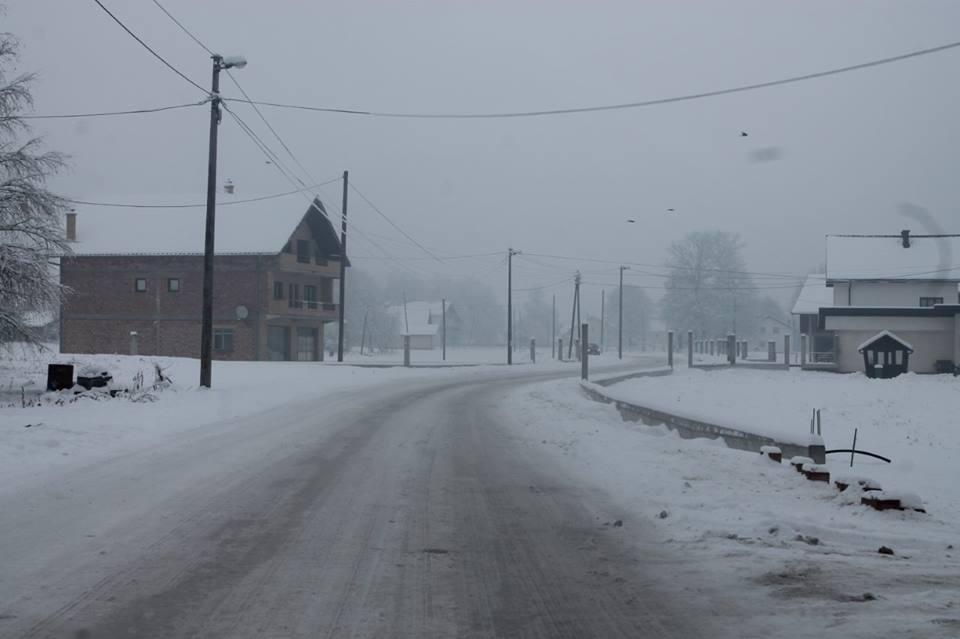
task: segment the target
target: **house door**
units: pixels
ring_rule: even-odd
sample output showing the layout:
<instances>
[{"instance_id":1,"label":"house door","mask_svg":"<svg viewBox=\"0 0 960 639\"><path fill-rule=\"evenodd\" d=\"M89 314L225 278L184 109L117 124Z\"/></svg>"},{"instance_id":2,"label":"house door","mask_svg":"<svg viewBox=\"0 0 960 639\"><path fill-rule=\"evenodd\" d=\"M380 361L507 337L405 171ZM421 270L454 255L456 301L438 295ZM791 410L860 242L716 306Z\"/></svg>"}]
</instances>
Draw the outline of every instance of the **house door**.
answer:
<instances>
[{"instance_id":1,"label":"house door","mask_svg":"<svg viewBox=\"0 0 960 639\"><path fill-rule=\"evenodd\" d=\"M312 328L298 327L297 332L297 361L317 361L317 328Z\"/></svg>"},{"instance_id":2,"label":"house door","mask_svg":"<svg viewBox=\"0 0 960 639\"><path fill-rule=\"evenodd\" d=\"M268 326L267 346L268 348L268 359L272 361L290 361L290 331L289 327L277 326Z\"/></svg>"}]
</instances>

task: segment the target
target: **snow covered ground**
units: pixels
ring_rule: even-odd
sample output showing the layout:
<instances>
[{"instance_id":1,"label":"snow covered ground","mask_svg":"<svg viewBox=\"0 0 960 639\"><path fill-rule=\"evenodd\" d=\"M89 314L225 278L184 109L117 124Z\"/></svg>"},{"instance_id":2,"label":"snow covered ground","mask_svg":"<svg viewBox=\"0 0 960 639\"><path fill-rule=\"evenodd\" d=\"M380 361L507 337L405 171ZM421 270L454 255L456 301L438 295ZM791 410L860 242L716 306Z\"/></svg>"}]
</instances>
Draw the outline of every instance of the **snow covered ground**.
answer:
<instances>
[{"instance_id":1,"label":"snow covered ground","mask_svg":"<svg viewBox=\"0 0 960 639\"><path fill-rule=\"evenodd\" d=\"M749 619L724 619L721 611L711 625L740 624L743 637L843 638L908 637L943 638L960 636L960 517L956 508L956 472L945 476L946 459L958 460L956 425L948 416L957 413L955 379L906 377L881 383L852 376L739 370L735 371L678 371L674 376L633 380L613 386L619 393L671 408L692 407L768 428L805 432L810 407L822 407L827 446L848 444L847 430L858 424L864 431L863 447L893 456L895 464L888 468L857 461L854 473L876 477L891 488L915 488L926 497L929 514L872 510L825 484L809 482L785 464L775 464L756 454L732 450L713 440L683 440L666 429L623 421L613 406L587 400L573 381L552 382L516 390L505 408L516 418L518 436L591 484L612 495L622 505L624 526L656 527L663 542L692 560L688 565L672 568L696 579L721 599L728 595L754 614ZM844 459L833 459L830 471L843 471ZM893 557L877 553L881 545L894 549Z\"/></svg>"},{"instance_id":2,"label":"snow covered ground","mask_svg":"<svg viewBox=\"0 0 960 639\"><path fill-rule=\"evenodd\" d=\"M957 483L960 454L960 380L951 376L923 376L910 373L890 380L870 379L861 374L837 374L796 370L721 369L712 371L677 369L673 375L659 378L637 378L607 387L604 392L612 397L688 417L697 418L789 441L806 441L812 409L820 409L823 436L828 450L850 448L857 428L857 448L892 458L892 464L857 455L851 469L849 455L835 454L826 458L833 476L856 475L877 480L885 490L915 492L926 501L931 512L960 522L960 487Z\"/></svg>"},{"instance_id":3,"label":"snow covered ground","mask_svg":"<svg viewBox=\"0 0 960 639\"><path fill-rule=\"evenodd\" d=\"M446 361L443 360L441 349L427 350L411 350L411 364L415 365L502 364L506 362L506 347L472 347L454 348L447 348ZM345 362L357 364L395 364L402 363L403 351L398 349L393 351L359 354L359 350L353 350L345 353ZM513 363L518 364L530 362L529 343L513 352ZM552 354L548 344L545 348L541 346L537 348L537 363L551 362ZM617 359L616 351L608 351L604 354L591 356L602 362L612 362ZM569 351L564 346L564 359ZM641 353L629 353L630 357Z\"/></svg>"}]
</instances>

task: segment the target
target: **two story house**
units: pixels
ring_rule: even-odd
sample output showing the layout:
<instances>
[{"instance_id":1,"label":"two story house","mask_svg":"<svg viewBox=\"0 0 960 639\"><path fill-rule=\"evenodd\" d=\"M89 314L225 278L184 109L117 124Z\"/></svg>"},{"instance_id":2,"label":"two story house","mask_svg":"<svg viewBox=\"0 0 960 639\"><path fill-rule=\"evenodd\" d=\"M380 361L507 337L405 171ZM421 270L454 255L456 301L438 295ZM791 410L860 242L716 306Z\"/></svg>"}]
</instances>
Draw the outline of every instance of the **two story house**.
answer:
<instances>
[{"instance_id":1,"label":"two story house","mask_svg":"<svg viewBox=\"0 0 960 639\"><path fill-rule=\"evenodd\" d=\"M898 235L877 235L865 236L833 235L826 238L826 268L825 283L833 292L832 306L819 308L819 329L835 334L835 360L837 371L864 371L871 376L890 377L909 370L922 373L952 370L960 361L960 235L913 235L905 229Z\"/></svg>"},{"instance_id":2,"label":"two story house","mask_svg":"<svg viewBox=\"0 0 960 639\"><path fill-rule=\"evenodd\" d=\"M61 353L111 353L198 357L200 353L201 312L205 213L204 207L120 208L89 206L67 215L67 235L74 253L60 261L60 280L69 291L60 313ZM228 193L218 195L214 268L214 358L229 360L322 360L325 324L337 320L341 243L321 201L317 198L304 210L303 201L283 199L267 203L236 200Z\"/></svg>"}]
</instances>

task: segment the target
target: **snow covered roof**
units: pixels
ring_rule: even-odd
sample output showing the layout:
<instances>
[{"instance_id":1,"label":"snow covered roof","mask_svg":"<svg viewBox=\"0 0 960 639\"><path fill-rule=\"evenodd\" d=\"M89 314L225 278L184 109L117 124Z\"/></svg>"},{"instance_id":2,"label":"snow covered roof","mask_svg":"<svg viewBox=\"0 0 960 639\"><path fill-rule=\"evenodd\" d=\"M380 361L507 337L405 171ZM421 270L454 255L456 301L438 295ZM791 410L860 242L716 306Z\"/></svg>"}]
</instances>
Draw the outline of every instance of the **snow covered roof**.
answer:
<instances>
[{"instance_id":1,"label":"snow covered roof","mask_svg":"<svg viewBox=\"0 0 960 639\"><path fill-rule=\"evenodd\" d=\"M173 254L194 255L203 254L205 225L205 206L183 206L179 208L138 208L77 205L77 241L71 245L75 255L160 255ZM220 192L217 196L215 254L278 254L309 211L318 206L322 214L326 213L321 200L315 199L313 208L299 194L263 201L252 202ZM163 205L188 205L205 201L203 195L189 197L135 198L138 204ZM337 234L327 219L321 217L332 234L335 241Z\"/></svg>"},{"instance_id":2,"label":"snow covered roof","mask_svg":"<svg viewBox=\"0 0 960 639\"><path fill-rule=\"evenodd\" d=\"M945 235L937 236L923 235L909 236L909 248L904 248L902 235L876 235L872 236L828 235L826 239L826 280L939 280L960 281L960 235Z\"/></svg>"},{"instance_id":3,"label":"snow covered roof","mask_svg":"<svg viewBox=\"0 0 960 639\"><path fill-rule=\"evenodd\" d=\"M391 306L387 309L387 313L397 318L400 329L400 335L436 335L440 325L431 323L431 318L442 314L442 307L441 302L434 302L414 301L406 303L406 310L403 304Z\"/></svg>"},{"instance_id":4,"label":"snow covered roof","mask_svg":"<svg viewBox=\"0 0 960 639\"><path fill-rule=\"evenodd\" d=\"M883 330L860 344L857 348L858 352L861 352L874 342L884 337L890 337L901 344L912 353L914 349L911 344L897 336L897 335L887 330Z\"/></svg>"},{"instance_id":5,"label":"snow covered roof","mask_svg":"<svg viewBox=\"0 0 960 639\"><path fill-rule=\"evenodd\" d=\"M808 275L791 311L792 315L811 314L818 314L820 308L833 306L833 289L826 286L826 276L822 274L812 274Z\"/></svg>"}]
</instances>

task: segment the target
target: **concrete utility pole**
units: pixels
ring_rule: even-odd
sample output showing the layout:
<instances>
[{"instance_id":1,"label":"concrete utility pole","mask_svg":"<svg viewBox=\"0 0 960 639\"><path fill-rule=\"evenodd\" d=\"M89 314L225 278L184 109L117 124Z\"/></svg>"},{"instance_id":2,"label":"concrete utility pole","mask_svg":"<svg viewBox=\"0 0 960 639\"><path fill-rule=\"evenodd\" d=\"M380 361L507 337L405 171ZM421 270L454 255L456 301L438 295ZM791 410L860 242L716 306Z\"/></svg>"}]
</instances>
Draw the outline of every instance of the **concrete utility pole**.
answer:
<instances>
[{"instance_id":1,"label":"concrete utility pole","mask_svg":"<svg viewBox=\"0 0 960 639\"><path fill-rule=\"evenodd\" d=\"M553 294L552 301L552 331L551 336L552 352L552 356L555 360L557 356L556 351L557 346L556 345L556 294Z\"/></svg>"},{"instance_id":2,"label":"concrete utility pole","mask_svg":"<svg viewBox=\"0 0 960 639\"><path fill-rule=\"evenodd\" d=\"M345 328L345 282L347 255L347 216L348 194L348 171L343 171L343 183L341 229L340 281L339 290L339 305L338 356L337 361L342 363L343 359Z\"/></svg>"},{"instance_id":3,"label":"concrete utility pole","mask_svg":"<svg viewBox=\"0 0 960 639\"><path fill-rule=\"evenodd\" d=\"M203 272L200 360L200 386L210 388L212 381L213 307L215 228L218 127L221 120L219 86L219 77L221 69L242 68L247 64L245 59L235 56L225 59L217 54L212 55L213 65L210 99L211 107L208 156L208 173Z\"/></svg>"},{"instance_id":4,"label":"concrete utility pole","mask_svg":"<svg viewBox=\"0 0 960 639\"><path fill-rule=\"evenodd\" d=\"M573 348L576 331L577 321L579 306L579 296L581 276L578 270L575 275L575 286L573 303L571 315L571 328L570 341L568 347L568 359L573 358Z\"/></svg>"},{"instance_id":5,"label":"concrete utility pole","mask_svg":"<svg viewBox=\"0 0 960 639\"><path fill-rule=\"evenodd\" d=\"M447 338L446 329L446 305L445 298L442 298L442 361L446 361L446 342Z\"/></svg>"},{"instance_id":6,"label":"concrete utility pole","mask_svg":"<svg viewBox=\"0 0 960 639\"><path fill-rule=\"evenodd\" d=\"M618 310L619 314L618 329L618 359L622 360L623 352L623 274L624 270L629 270L630 267L621 265L619 268L619 291Z\"/></svg>"},{"instance_id":7,"label":"concrete utility pole","mask_svg":"<svg viewBox=\"0 0 960 639\"><path fill-rule=\"evenodd\" d=\"M600 336L600 349L602 353L605 349L605 289L601 289L601 313Z\"/></svg>"},{"instance_id":8,"label":"concrete utility pole","mask_svg":"<svg viewBox=\"0 0 960 639\"><path fill-rule=\"evenodd\" d=\"M507 364L512 366L513 335L512 337L513 324L512 303L512 257L522 252L508 247L508 285L507 308L508 325L507 326Z\"/></svg>"}]
</instances>

